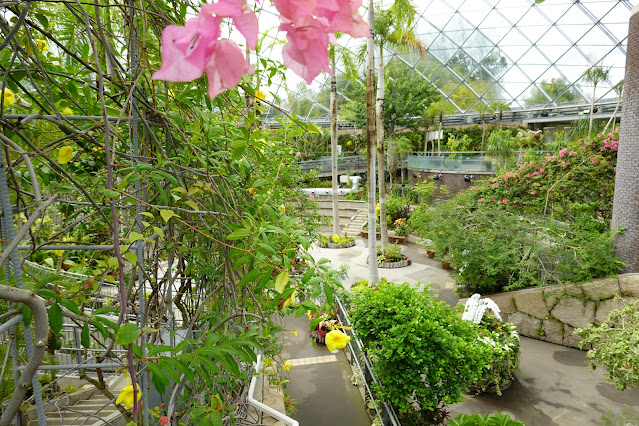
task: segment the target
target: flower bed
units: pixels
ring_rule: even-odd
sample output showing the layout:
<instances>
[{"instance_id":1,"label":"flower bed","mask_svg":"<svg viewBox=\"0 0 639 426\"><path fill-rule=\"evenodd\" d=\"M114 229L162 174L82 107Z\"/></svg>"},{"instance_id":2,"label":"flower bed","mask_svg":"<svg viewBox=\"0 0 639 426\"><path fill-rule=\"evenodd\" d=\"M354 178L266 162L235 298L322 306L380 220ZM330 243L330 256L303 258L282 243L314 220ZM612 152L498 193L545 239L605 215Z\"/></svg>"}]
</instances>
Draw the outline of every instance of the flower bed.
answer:
<instances>
[{"instance_id":1,"label":"flower bed","mask_svg":"<svg viewBox=\"0 0 639 426\"><path fill-rule=\"evenodd\" d=\"M412 262L411 261L407 256L403 255L402 254L403 259L395 261L379 261L378 259L378 267L383 268L391 269L396 268L400 268L409 266Z\"/></svg>"},{"instance_id":2,"label":"flower bed","mask_svg":"<svg viewBox=\"0 0 639 426\"><path fill-rule=\"evenodd\" d=\"M350 237L345 233L341 235L335 234L331 236L324 235L320 235L318 243L320 247L325 248L337 249L342 248L347 248L355 246L355 241L353 237Z\"/></svg>"}]
</instances>

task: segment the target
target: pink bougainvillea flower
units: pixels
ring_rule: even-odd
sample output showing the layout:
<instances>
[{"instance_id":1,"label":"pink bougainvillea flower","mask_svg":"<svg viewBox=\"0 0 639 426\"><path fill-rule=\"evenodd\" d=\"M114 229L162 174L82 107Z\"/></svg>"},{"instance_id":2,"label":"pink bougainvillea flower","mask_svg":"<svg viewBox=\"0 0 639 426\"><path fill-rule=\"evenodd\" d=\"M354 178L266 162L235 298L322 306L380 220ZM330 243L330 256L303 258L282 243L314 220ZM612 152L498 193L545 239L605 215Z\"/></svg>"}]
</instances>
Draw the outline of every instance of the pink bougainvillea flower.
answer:
<instances>
[{"instance_id":1,"label":"pink bougainvillea flower","mask_svg":"<svg viewBox=\"0 0 639 426\"><path fill-rule=\"evenodd\" d=\"M217 42L216 47L206 67L206 71L209 83L208 94L212 98L226 90L235 87L239 82L244 74L254 72L254 68L246 62L244 54L236 44L227 40L221 40Z\"/></svg>"},{"instance_id":2,"label":"pink bougainvillea flower","mask_svg":"<svg viewBox=\"0 0 639 426\"><path fill-rule=\"evenodd\" d=\"M272 2L282 17L289 20L293 20L298 17L305 15L312 15L317 6L317 0L272 0Z\"/></svg>"},{"instance_id":3,"label":"pink bougainvillea flower","mask_svg":"<svg viewBox=\"0 0 639 426\"><path fill-rule=\"evenodd\" d=\"M321 21L310 16L305 16L296 20L295 24L291 23L284 23L280 26L280 30L287 32L287 42L282 51L284 64L310 84L313 80L320 72L324 71L331 74L328 57L328 47L329 39L326 27Z\"/></svg>"},{"instance_id":4,"label":"pink bougainvillea flower","mask_svg":"<svg viewBox=\"0 0 639 426\"><path fill-rule=\"evenodd\" d=\"M185 26L170 25L165 28L162 35L162 67L153 75L151 79L163 80L175 82L186 82L191 81L201 76L211 55L215 49L216 41L221 33L219 25L221 20L210 15L201 15L187 21Z\"/></svg>"},{"instance_id":5,"label":"pink bougainvillea flower","mask_svg":"<svg viewBox=\"0 0 639 426\"><path fill-rule=\"evenodd\" d=\"M232 18L234 24L245 38L250 49L255 49L258 37L258 21L257 16L253 10L247 5L245 0L221 0L215 3L202 5L201 13L208 14L212 14L219 18L225 17Z\"/></svg>"},{"instance_id":6,"label":"pink bougainvillea flower","mask_svg":"<svg viewBox=\"0 0 639 426\"><path fill-rule=\"evenodd\" d=\"M331 32L340 32L347 33L354 37L368 37L371 33L368 25L363 19L358 10L362 2L361 0L349 0L338 2L334 0L332 1L322 1L318 6L319 15L327 18L330 23Z\"/></svg>"}]
</instances>

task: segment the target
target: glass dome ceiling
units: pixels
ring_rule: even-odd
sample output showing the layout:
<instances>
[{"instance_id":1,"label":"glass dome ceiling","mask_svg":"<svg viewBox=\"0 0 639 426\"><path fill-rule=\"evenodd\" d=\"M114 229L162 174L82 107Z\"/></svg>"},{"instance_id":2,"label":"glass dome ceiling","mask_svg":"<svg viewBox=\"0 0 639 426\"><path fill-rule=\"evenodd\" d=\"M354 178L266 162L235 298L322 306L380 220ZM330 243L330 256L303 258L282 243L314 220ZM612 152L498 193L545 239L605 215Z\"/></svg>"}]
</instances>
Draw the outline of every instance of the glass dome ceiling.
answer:
<instances>
[{"instance_id":1,"label":"glass dome ceiling","mask_svg":"<svg viewBox=\"0 0 639 426\"><path fill-rule=\"evenodd\" d=\"M635 0L547 0L539 5L533 0L414 0L419 16L415 23L416 33L429 49L424 57L416 53L400 54L386 50L385 61L408 67L437 86L442 96L453 104L459 113L471 111L480 103L488 104L497 101L508 102L513 110L566 104L589 104L593 94L593 86L582 78L584 71L596 65L611 69L608 80L599 83L594 94L595 102L618 99L614 87L624 78L625 52L628 23ZM322 74L309 86L287 69L281 79L260 75L260 86L283 111L296 113L301 120L329 120L330 76ZM260 26L264 35L254 63L263 59L281 60L282 34L277 32L277 20L272 9L265 7L260 12ZM365 40L346 37L337 40L341 46L356 53ZM266 119L281 117L283 112L271 107L265 114ZM342 61L338 52L337 75L343 74ZM354 83L338 82L338 88ZM337 100L342 103L345 99L341 93Z\"/></svg>"}]
</instances>

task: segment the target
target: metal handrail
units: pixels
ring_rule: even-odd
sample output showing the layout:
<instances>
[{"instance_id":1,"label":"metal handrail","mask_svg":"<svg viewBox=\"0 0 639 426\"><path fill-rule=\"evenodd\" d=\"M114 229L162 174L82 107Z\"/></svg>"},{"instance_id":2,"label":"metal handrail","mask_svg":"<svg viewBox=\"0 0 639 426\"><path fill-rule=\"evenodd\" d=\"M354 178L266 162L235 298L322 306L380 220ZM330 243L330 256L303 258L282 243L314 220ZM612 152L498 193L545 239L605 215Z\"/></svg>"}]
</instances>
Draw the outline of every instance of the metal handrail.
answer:
<instances>
[{"instance_id":1,"label":"metal handrail","mask_svg":"<svg viewBox=\"0 0 639 426\"><path fill-rule=\"evenodd\" d=\"M347 312L338 296L333 295L338 307L338 317L340 322L346 327L350 328L345 331L350 335L351 339L348 345L351 356L351 362L354 362L359 374L364 378L364 384L368 395L370 399L376 403L374 405L377 416L384 426L402 426L392 406L385 400L381 401L381 410L378 406L378 399L371 389L371 383L378 387L382 386L375 376L373 372L372 366L365 352L362 342L355 336L354 331L351 326L350 318ZM363 367L360 363L360 355L363 360Z\"/></svg>"}]
</instances>

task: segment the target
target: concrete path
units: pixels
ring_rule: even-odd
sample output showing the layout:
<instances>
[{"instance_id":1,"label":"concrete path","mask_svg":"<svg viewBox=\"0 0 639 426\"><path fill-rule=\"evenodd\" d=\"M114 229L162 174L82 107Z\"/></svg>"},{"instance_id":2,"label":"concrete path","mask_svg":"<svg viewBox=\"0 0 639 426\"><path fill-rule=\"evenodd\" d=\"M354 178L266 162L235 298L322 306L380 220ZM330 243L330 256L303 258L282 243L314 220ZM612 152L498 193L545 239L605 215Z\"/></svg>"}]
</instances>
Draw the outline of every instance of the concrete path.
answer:
<instances>
[{"instance_id":1,"label":"concrete path","mask_svg":"<svg viewBox=\"0 0 639 426\"><path fill-rule=\"evenodd\" d=\"M325 345L312 345L309 338L309 321L307 316L296 318L291 316L284 318L282 325L287 331L280 336L285 346L281 356L292 364L289 374L290 381L286 388L296 403L296 413L290 416L299 422L300 426L370 426L372 422L369 418L358 387L352 384L350 377L352 376L351 368L343 351L333 354L329 352ZM292 330L297 330L297 337L293 334Z\"/></svg>"},{"instance_id":2,"label":"concrete path","mask_svg":"<svg viewBox=\"0 0 639 426\"><path fill-rule=\"evenodd\" d=\"M522 358L516 382L501 397L490 395L468 396L464 402L446 407L452 418L460 413L490 413L496 411L505 412L529 425L550 426L582 426L603 424L602 415L611 410L617 416L625 407L639 412L639 390L617 391L614 386L605 382L602 370L590 371L585 364L586 352L533 339L521 337ZM427 257L425 251L417 246L409 244L403 246L403 252L414 262L411 266L399 269L379 269L379 276L396 283L430 283L436 287L434 294L451 305L455 305L458 299L452 288L453 280L447 271L442 269L440 262ZM329 259L335 269L344 262L350 266L349 275L343 285L348 288L359 279L368 277L366 240L357 237L355 247L347 249L330 249L314 248L311 252L316 259L323 257ZM312 417L310 421L299 423L305 426L319 426L360 424L344 420L340 422L324 423ZM348 366L344 365L344 374L351 374ZM308 397L324 399L322 394ZM292 397L297 398L293 390L291 386ZM302 406L298 412L302 416ZM353 404L353 400L349 400L348 404Z\"/></svg>"}]
</instances>

